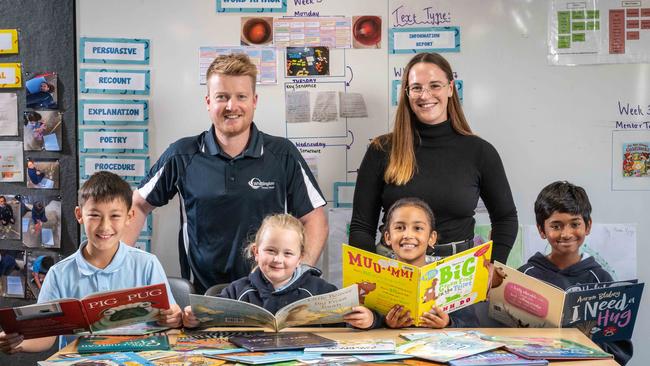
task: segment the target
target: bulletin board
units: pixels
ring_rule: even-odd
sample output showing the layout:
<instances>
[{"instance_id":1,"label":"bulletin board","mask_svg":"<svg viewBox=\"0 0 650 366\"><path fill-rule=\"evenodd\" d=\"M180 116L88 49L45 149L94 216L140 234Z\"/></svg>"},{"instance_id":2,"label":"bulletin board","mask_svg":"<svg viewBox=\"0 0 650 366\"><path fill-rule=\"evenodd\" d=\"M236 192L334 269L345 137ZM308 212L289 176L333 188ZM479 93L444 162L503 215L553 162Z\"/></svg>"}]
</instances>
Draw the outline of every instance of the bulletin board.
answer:
<instances>
[{"instance_id":1,"label":"bulletin board","mask_svg":"<svg viewBox=\"0 0 650 366\"><path fill-rule=\"evenodd\" d=\"M644 150L640 144L650 144L650 64L614 63L552 66L553 50L559 40L549 38L550 21L557 21L557 7L567 6L565 2L504 0L496 1L337 0L281 1L287 9L246 13L224 9L222 1L208 0L188 2L167 0L119 1L84 0L77 3L78 32L81 37L118 37L150 39L150 65L141 68L151 70L151 88L149 98L149 153L152 163L177 138L197 134L211 126L204 103L205 85L201 85L201 50L215 53L219 47L241 47L244 17L347 17L352 28L355 16L372 16L381 18L381 39L368 48L329 48L328 75L286 76L284 48L278 48L275 83L270 76L257 85L258 100L255 122L262 131L289 138L300 149L316 176L330 206L348 207L358 167L371 139L390 130L403 67L414 53L406 45L416 32L439 34L413 43L413 48L438 50L451 62L466 116L473 131L496 147L504 163L522 226L534 225L533 203L540 189L554 180L567 180L584 187L592 200L594 223L626 225L635 229L637 246L635 255L639 281L650 279L650 267L643 265L650 256L650 249L645 245L650 239L650 173L643 171L624 177L625 148ZM178 205L173 203L154 211L152 248L172 274L178 266L175 249L178 230ZM361 95L368 116L340 117L341 101L337 100L337 119L324 121L313 120L317 98L340 98L340 93ZM291 114L298 122L287 122L287 98L306 98L291 92L309 90L310 114L292 109ZM645 298L637 322L635 339L646 339L650 323L650 301ZM607 11L601 10L599 26L606 32ZM637 348L636 361L650 355L650 350ZM478 223L490 223L486 213L477 213ZM641 9L650 7L649 0L636 1ZM649 41L650 33L639 30L641 40ZM299 67L300 55L291 57ZM256 29L266 29L264 24L255 23Z\"/></svg>"}]
</instances>

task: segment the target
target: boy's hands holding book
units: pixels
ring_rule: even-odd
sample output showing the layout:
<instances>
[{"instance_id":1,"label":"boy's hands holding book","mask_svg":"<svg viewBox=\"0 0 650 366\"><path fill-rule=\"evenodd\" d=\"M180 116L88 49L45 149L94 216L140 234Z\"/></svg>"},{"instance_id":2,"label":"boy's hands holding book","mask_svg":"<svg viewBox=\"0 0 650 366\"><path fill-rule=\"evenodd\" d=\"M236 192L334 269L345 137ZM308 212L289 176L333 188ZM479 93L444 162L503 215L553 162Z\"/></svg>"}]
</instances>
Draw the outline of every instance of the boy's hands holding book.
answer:
<instances>
[{"instance_id":1,"label":"boy's hands holding book","mask_svg":"<svg viewBox=\"0 0 650 366\"><path fill-rule=\"evenodd\" d=\"M182 312L178 304L170 304L170 309L160 310L160 313L158 317L158 324L169 327L174 328L179 328L182 324Z\"/></svg>"},{"instance_id":2,"label":"boy's hands holding book","mask_svg":"<svg viewBox=\"0 0 650 366\"><path fill-rule=\"evenodd\" d=\"M22 351L22 347L20 345L24 339L22 334L16 333L5 334L5 332L0 332L0 351L7 354L12 354L17 353Z\"/></svg>"},{"instance_id":3,"label":"boy's hands holding book","mask_svg":"<svg viewBox=\"0 0 650 366\"><path fill-rule=\"evenodd\" d=\"M356 328L363 329L368 329L373 325L374 321L374 316L373 312L364 306L356 306L352 308L352 312L344 316L344 320L350 325Z\"/></svg>"},{"instance_id":4,"label":"boy's hands holding book","mask_svg":"<svg viewBox=\"0 0 650 366\"><path fill-rule=\"evenodd\" d=\"M200 323L199 319L195 316L190 305L189 305L184 308L184 310L182 316L182 322L184 327L187 328L193 328L198 327Z\"/></svg>"}]
</instances>

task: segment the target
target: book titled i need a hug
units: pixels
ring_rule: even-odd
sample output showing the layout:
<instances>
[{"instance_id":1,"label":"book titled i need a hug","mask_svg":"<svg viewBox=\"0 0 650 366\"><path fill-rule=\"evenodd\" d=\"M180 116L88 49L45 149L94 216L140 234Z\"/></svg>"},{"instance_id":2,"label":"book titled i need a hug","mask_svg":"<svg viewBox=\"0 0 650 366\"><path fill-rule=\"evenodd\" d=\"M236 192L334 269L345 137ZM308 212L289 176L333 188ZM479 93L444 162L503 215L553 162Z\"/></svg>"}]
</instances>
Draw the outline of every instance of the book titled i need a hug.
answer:
<instances>
[{"instance_id":1,"label":"book titled i need a hug","mask_svg":"<svg viewBox=\"0 0 650 366\"><path fill-rule=\"evenodd\" d=\"M528 327L532 328L555 327L574 327L580 329L595 342L613 341L631 338L642 295L644 285L636 280L581 284L570 287L566 291L495 261L496 274L503 279L490 290L488 312L489 316L511 327Z\"/></svg>"},{"instance_id":2,"label":"book titled i need a hug","mask_svg":"<svg viewBox=\"0 0 650 366\"><path fill-rule=\"evenodd\" d=\"M153 285L92 294L80 299L62 299L55 301L13 308L6 308L0 309L0 325L6 333L20 333L27 339L67 334L73 334L86 331L90 332L156 320L161 310L169 309L169 303L165 283Z\"/></svg>"}]
</instances>

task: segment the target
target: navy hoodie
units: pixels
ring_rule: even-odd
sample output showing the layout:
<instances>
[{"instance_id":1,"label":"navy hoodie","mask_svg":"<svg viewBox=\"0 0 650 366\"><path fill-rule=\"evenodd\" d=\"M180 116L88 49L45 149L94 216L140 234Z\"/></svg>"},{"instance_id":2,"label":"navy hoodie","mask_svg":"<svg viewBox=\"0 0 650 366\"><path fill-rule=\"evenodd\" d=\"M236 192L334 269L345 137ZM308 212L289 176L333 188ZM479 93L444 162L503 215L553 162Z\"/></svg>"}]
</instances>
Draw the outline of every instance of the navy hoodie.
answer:
<instances>
[{"instance_id":1,"label":"navy hoodie","mask_svg":"<svg viewBox=\"0 0 650 366\"><path fill-rule=\"evenodd\" d=\"M320 277L322 273L319 269L302 264L302 274L280 289L276 291L272 284L266 278L258 268L254 269L248 276L240 279L233 282L221 292L220 297L230 298L260 306L274 314L280 309L287 305L302 299L335 291L338 290L336 286L329 283ZM372 310L374 318L373 323L368 329L380 328L383 324L382 317L376 312Z\"/></svg>"},{"instance_id":2,"label":"navy hoodie","mask_svg":"<svg viewBox=\"0 0 650 366\"><path fill-rule=\"evenodd\" d=\"M519 268L519 271L536 278L554 285L565 290L573 285L605 282L609 282L613 281L611 275L600 266L593 257L588 257L573 265L561 270L544 255L538 252L529 259L527 263ZM604 351L613 354L616 361L624 366L630 360L633 354L633 346L631 340L620 340L622 341L604 342L597 343Z\"/></svg>"}]
</instances>

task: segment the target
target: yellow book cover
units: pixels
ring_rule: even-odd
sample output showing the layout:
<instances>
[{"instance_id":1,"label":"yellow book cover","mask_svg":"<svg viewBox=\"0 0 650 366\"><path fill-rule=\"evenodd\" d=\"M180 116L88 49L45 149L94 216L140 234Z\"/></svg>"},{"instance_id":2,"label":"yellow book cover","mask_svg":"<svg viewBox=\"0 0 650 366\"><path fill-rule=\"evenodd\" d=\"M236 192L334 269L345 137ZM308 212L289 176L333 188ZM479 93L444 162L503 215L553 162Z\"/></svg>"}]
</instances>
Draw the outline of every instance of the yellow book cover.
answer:
<instances>
[{"instance_id":1,"label":"yellow book cover","mask_svg":"<svg viewBox=\"0 0 650 366\"><path fill-rule=\"evenodd\" d=\"M486 300L489 278L488 264L491 256L492 243L491 241L421 267L416 267L406 263L344 244L342 252L343 286L358 285L360 303L385 315L394 305L399 304L411 312L415 326L419 326L419 315L428 311L435 305L449 313L475 303Z\"/></svg>"}]
</instances>

